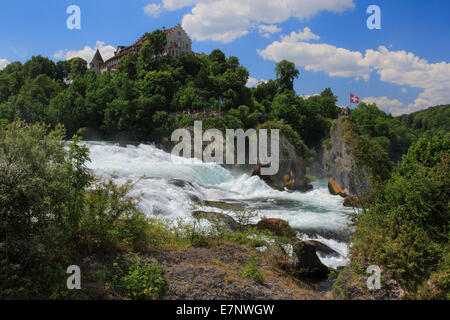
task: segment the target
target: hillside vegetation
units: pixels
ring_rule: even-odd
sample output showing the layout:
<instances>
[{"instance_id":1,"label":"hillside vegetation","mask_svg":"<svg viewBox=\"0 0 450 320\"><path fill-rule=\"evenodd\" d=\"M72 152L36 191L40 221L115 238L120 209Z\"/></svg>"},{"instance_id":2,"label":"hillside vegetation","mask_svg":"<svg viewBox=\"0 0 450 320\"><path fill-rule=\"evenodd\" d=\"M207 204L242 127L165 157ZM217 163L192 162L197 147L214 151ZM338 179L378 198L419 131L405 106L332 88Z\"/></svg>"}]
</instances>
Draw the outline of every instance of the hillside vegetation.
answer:
<instances>
[{"instance_id":1,"label":"hillside vegetation","mask_svg":"<svg viewBox=\"0 0 450 320\"><path fill-rule=\"evenodd\" d=\"M425 110L419 111L411 114L405 115L400 116L398 119L403 122L405 126L413 131L417 135L427 134L446 133L450 132L450 105L442 105L438 106L431 107Z\"/></svg>"}]
</instances>

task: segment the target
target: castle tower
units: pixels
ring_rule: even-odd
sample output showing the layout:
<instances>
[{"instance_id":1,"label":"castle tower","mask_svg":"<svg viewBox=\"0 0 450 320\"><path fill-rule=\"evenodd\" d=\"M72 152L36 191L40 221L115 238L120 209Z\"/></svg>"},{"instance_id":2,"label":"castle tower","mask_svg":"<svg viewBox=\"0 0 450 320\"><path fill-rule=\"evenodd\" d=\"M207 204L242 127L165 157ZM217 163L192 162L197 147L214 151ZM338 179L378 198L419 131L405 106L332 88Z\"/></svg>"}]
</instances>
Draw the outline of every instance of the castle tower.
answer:
<instances>
[{"instance_id":1,"label":"castle tower","mask_svg":"<svg viewBox=\"0 0 450 320\"><path fill-rule=\"evenodd\" d=\"M91 62L90 63L90 68L94 70L98 76L99 74L100 76L104 63L104 61L98 49L97 50Z\"/></svg>"}]
</instances>

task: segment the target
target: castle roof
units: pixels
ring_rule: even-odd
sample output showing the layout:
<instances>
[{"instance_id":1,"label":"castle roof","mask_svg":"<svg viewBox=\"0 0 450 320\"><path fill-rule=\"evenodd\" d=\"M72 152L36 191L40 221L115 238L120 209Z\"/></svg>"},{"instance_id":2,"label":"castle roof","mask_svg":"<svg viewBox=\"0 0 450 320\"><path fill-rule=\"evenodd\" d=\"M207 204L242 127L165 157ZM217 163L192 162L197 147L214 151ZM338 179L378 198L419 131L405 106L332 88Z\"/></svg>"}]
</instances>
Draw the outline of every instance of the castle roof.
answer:
<instances>
[{"instance_id":1,"label":"castle roof","mask_svg":"<svg viewBox=\"0 0 450 320\"><path fill-rule=\"evenodd\" d=\"M167 35L176 30L177 26L174 27L169 29L163 29L163 30L166 34Z\"/></svg>"},{"instance_id":2,"label":"castle roof","mask_svg":"<svg viewBox=\"0 0 450 320\"><path fill-rule=\"evenodd\" d=\"M139 38L136 42L129 46L118 46L116 52L115 50L114 56L108 59L107 61L103 62L103 58L100 63L107 63L112 60L120 58L130 53L135 51L139 51L142 46L148 39L146 38L146 34L145 34ZM162 31L166 34L166 36L178 29L176 28L182 28L180 24L177 24L176 26L166 30L164 26ZM170 45L170 48L179 48L179 47L176 43ZM96 62L95 60L97 56L97 52L96 55L91 63ZM101 60L101 56L100 53L98 53L100 58Z\"/></svg>"},{"instance_id":3,"label":"castle roof","mask_svg":"<svg viewBox=\"0 0 450 320\"><path fill-rule=\"evenodd\" d=\"M98 49L97 50L91 62L91 64L103 64L104 62L104 61Z\"/></svg>"}]
</instances>

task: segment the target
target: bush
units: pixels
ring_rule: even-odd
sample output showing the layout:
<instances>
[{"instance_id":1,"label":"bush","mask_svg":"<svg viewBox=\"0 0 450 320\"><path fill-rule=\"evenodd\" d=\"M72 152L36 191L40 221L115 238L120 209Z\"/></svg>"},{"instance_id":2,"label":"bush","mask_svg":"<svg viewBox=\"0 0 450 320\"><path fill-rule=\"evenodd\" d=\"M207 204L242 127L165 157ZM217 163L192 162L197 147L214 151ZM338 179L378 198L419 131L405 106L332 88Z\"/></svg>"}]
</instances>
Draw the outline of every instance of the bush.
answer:
<instances>
[{"instance_id":1,"label":"bush","mask_svg":"<svg viewBox=\"0 0 450 320\"><path fill-rule=\"evenodd\" d=\"M438 140L434 138L423 138L410 148L400 167L385 184L377 186L371 195L372 203L368 211L360 215L356 224L357 228L353 238L352 259L362 262L367 259L375 264L382 265L392 271L401 284L409 290L411 294L415 294L420 286L427 282L432 274L439 274L450 268L449 256L448 236L450 213L448 205L450 197L450 149L447 143L436 144Z\"/></svg>"},{"instance_id":2,"label":"bush","mask_svg":"<svg viewBox=\"0 0 450 320\"><path fill-rule=\"evenodd\" d=\"M243 277L245 277L252 280L261 285L265 283L265 279L264 275L259 269L259 259L256 256L252 257L251 262L245 265L243 273L242 272Z\"/></svg>"},{"instance_id":3,"label":"bush","mask_svg":"<svg viewBox=\"0 0 450 320\"><path fill-rule=\"evenodd\" d=\"M166 285L166 282L163 275L163 269L155 262L151 263L142 257L136 254L122 255L114 265L110 280L109 285L122 296L130 299L147 300L156 300L160 298Z\"/></svg>"},{"instance_id":4,"label":"bush","mask_svg":"<svg viewBox=\"0 0 450 320\"><path fill-rule=\"evenodd\" d=\"M84 166L87 156L86 150L71 143L67 152L63 138L65 133L61 126L50 132L47 126L39 124L29 125L19 121L8 125L0 131L0 249L1 273L5 278L0 283L0 296L7 298L53 298L65 283L61 264L66 262L68 256L62 256L61 242L56 241L58 234L64 234L78 225L84 205L84 190L90 183L90 176Z\"/></svg>"},{"instance_id":5,"label":"bush","mask_svg":"<svg viewBox=\"0 0 450 320\"><path fill-rule=\"evenodd\" d=\"M118 187L111 181L102 181L95 178L84 165L88 159L88 149L78 143L78 138L67 145L64 141L64 130L61 126L50 132L47 126L39 124L29 125L19 121L10 124L0 130L0 299L39 299L62 298L70 294L66 286L67 275L65 271L68 266L83 260L88 255L97 254L97 260L103 253L116 253L130 250L145 251L152 246L161 246L174 241L170 229L166 226L149 219L137 209L136 199L127 195L132 187L130 182ZM131 274L124 281L132 281L134 277L148 277L147 270L139 270Z\"/></svg>"}]
</instances>

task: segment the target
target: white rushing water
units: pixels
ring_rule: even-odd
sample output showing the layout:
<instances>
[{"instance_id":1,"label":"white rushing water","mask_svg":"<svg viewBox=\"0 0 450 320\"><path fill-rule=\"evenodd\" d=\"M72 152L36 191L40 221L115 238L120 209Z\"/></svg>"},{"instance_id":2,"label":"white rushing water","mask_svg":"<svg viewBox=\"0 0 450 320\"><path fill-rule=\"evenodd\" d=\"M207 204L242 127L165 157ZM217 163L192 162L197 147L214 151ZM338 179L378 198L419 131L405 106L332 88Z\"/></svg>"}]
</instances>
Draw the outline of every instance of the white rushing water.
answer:
<instances>
[{"instance_id":1,"label":"white rushing water","mask_svg":"<svg viewBox=\"0 0 450 320\"><path fill-rule=\"evenodd\" d=\"M281 218L287 221L295 228L305 233L303 239L316 239L339 253L339 257L319 256L323 263L332 267L345 265L348 248L341 238L347 233L348 215L351 211L343 207L341 197L329 195L326 181L313 182L314 190L305 193L277 191L271 188L260 179L246 174L236 175L217 164L210 164L179 158L172 158L170 154L149 145L120 147L119 145L103 142L85 142L90 150L91 161L88 165L96 174L106 177L113 177L116 182L120 184L130 179L136 183L133 194L142 196L138 207L146 214L167 217L191 217L191 205L200 200L230 200L243 202L257 211L260 217ZM190 183L176 186L171 179L179 179ZM209 211L217 210L208 207Z\"/></svg>"}]
</instances>

